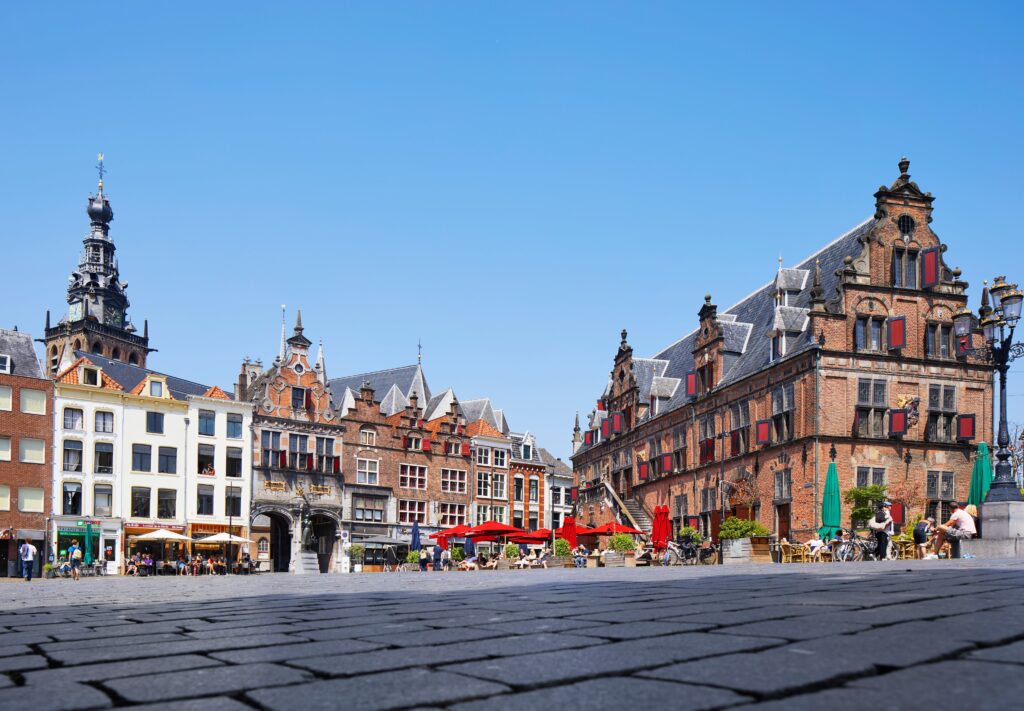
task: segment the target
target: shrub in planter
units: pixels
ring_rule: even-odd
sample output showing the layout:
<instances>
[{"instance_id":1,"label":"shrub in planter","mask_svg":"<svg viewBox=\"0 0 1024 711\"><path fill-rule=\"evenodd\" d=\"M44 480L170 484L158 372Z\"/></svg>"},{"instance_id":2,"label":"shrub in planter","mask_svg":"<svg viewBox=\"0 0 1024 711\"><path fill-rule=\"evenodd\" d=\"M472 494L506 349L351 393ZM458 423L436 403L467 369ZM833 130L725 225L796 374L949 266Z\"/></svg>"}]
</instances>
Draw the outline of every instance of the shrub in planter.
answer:
<instances>
[{"instance_id":1,"label":"shrub in planter","mask_svg":"<svg viewBox=\"0 0 1024 711\"><path fill-rule=\"evenodd\" d=\"M771 533L758 522L736 517L730 517L724 521L720 529L719 535L722 540L748 538L755 536L767 536Z\"/></svg>"},{"instance_id":2,"label":"shrub in planter","mask_svg":"<svg viewBox=\"0 0 1024 711\"><path fill-rule=\"evenodd\" d=\"M692 544L697 545L701 543L703 539L700 533L694 528L690 526L685 526L679 529L679 538L688 539Z\"/></svg>"},{"instance_id":3,"label":"shrub in planter","mask_svg":"<svg viewBox=\"0 0 1024 711\"><path fill-rule=\"evenodd\" d=\"M632 538L629 534L619 533L613 535L609 541L608 548L611 550L623 553L631 552L635 552L635 546Z\"/></svg>"},{"instance_id":4,"label":"shrub in planter","mask_svg":"<svg viewBox=\"0 0 1024 711\"><path fill-rule=\"evenodd\" d=\"M517 559L519 556L520 549L518 544L510 543L505 545L504 553L506 558L510 560Z\"/></svg>"},{"instance_id":5,"label":"shrub in planter","mask_svg":"<svg viewBox=\"0 0 1024 711\"><path fill-rule=\"evenodd\" d=\"M459 546L453 546L451 550L451 556L453 561L457 563L462 561L465 559L465 555L463 547Z\"/></svg>"},{"instance_id":6,"label":"shrub in planter","mask_svg":"<svg viewBox=\"0 0 1024 711\"><path fill-rule=\"evenodd\" d=\"M419 552L410 550L407 555L406 562L410 564L418 565L419 559Z\"/></svg>"},{"instance_id":7,"label":"shrub in planter","mask_svg":"<svg viewBox=\"0 0 1024 711\"><path fill-rule=\"evenodd\" d=\"M349 550L349 554L351 559L354 564L362 564L365 551L365 547L361 544L352 544Z\"/></svg>"},{"instance_id":8,"label":"shrub in planter","mask_svg":"<svg viewBox=\"0 0 1024 711\"><path fill-rule=\"evenodd\" d=\"M569 557L571 554L571 547L568 541L562 538L556 538L554 546L554 555L557 557Z\"/></svg>"}]
</instances>

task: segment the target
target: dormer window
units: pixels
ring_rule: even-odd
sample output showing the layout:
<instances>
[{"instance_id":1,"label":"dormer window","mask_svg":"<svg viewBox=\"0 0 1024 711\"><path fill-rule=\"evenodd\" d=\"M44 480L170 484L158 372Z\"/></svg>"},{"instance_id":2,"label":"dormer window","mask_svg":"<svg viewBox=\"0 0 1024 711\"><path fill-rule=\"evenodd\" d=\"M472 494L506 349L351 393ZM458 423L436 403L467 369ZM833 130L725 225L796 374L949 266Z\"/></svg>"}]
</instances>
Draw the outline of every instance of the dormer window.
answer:
<instances>
[{"instance_id":1,"label":"dormer window","mask_svg":"<svg viewBox=\"0 0 1024 711\"><path fill-rule=\"evenodd\" d=\"M714 363L709 363L697 370L699 385L699 394L702 395L710 391L715 386L714 375Z\"/></svg>"},{"instance_id":2,"label":"dormer window","mask_svg":"<svg viewBox=\"0 0 1024 711\"><path fill-rule=\"evenodd\" d=\"M83 385L98 387L101 381L99 371L95 368L83 367L81 381Z\"/></svg>"},{"instance_id":3,"label":"dormer window","mask_svg":"<svg viewBox=\"0 0 1024 711\"><path fill-rule=\"evenodd\" d=\"M781 305L786 306L797 306L797 299L799 295L799 290L783 290L781 300Z\"/></svg>"},{"instance_id":4,"label":"dormer window","mask_svg":"<svg viewBox=\"0 0 1024 711\"><path fill-rule=\"evenodd\" d=\"M4 354L0 354L0 373L6 374L10 374L12 369L11 359L9 355Z\"/></svg>"},{"instance_id":5,"label":"dormer window","mask_svg":"<svg viewBox=\"0 0 1024 711\"><path fill-rule=\"evenodd\" d=\"M525 443L522 446L522 457L524 460L528 460L532 459L532 445Z\"/></svg>"},{"instance_id":6,"label":"dormer window","mask_svg":"<svg viewBox=\"0 0 1024 711\"><path fill-rule=\"evenodd\" d=\"M151 381L149 385L150 396L157 398L163 397L163 383L159 381Z\"/></svg>"},{"instance_id":7,"label":"dormer window","mask_svg":"<svg viewBox=\"0 0 1024 711\"><path fill-rule=\"evenodd\" d=\"M783 357L785 353L785 337L782 331L773 331L771 337L771 359L773 362Z\"/></svg>"}]
</instances>

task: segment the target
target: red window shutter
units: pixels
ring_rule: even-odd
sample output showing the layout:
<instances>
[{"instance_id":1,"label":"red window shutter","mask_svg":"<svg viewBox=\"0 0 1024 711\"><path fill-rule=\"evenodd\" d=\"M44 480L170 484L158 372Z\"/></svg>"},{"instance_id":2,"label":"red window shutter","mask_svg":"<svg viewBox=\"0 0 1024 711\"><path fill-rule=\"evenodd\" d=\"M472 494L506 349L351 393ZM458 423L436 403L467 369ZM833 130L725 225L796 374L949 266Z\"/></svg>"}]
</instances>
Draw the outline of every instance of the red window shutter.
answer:
<instances>
[{"instance_id":1,"label":"red window shutter","mask_svg":"<svg viewBox=\"0 0 1024 711\"><path fill-rule=\"evenodd\" d=\"M971 336L958 336L956 339L956 353L957 357L966 357L968 351L971 347Z\"/></svg>"},{"instance_id":2,"label":"red window shutter","mask_svg":"<svg viewBox=\"0 0 1024 711\"><path fill-rule=\"evenodd\" d=\"M421 445L422 451L426 452L430 452L431 448L431 439L423 439Z\"/></svg>"},{"instance_id":3,"label":"red window shutter","mask_svg":"<svg viewBox=\"0 0 1024 711\"><path fill-rule=\"evenodd\" d=\"M462 456L467 457L471 455L470 447L470 443L464 442L461 446L461 450Z\"/></svg>"},{"instance_id":4,"label":"red window shutter","mask_svg":"<svg viewBox=\"0 0 1024 711\"><path fill-rule=\"evenodd\" d=\"M571 490L571 502L575 504L578 498L578 487L572 487Z\"/></svg>"},{"instance_id":5,"label":"red window shutter","mask_svg":"<svg viewBox=\"0 0 1024 711\"><path fill-rule=\"evenodd\" d=\"M612 414L612 432L615 434L620 434L623 430L623 413L617 412Z\"/></svg>"},{"instance_id":6,"label":"red window shutter","mask_svg":"<svg viewBox=\"0 0 1024 711\"><path fill-rule=\"evenodd\" d=\"M673 470L672 461L672 454L664 454L661 458L661 470L665 473L669 473Z\"/></svg>"},{"instance_id":7,"label":"red window shutter","mask_svg":"<svg viewBox=\"0 0 1024 711\"><path fill-rule=\"evenodd\" d=\"M456 434L458 435L462 435L463 433L463 427L461 424L456 426Z\"/></svg>"},{"instance_id":8,"label":"red window shutter","mask_svg":"<svg viewBox=\"0 0 1024 711\"><path fill-rule=\"evenodd\" d=\"M284 450L279 453L279 468L287 468L287 454Z\"/></svg>"},{"instance_id":9,"label":"red window shutter","mask_svg":"<svg viewBox=\"0 0 1024 711\"><path fill-rule=\"evenodd\" d=\"M929 288L937 286L940 282L939 271L940 273L939 248L930 248L920 252L921 264L921 284L922 288Z\"/></svg>"},{"instance_id":10,"label":"red window shutter","mask_svg":"<svg viewBox=\"0 0 1024 711\"><path fill-rule=\"evenodd\" d=\"M906 345L906 318L902 316L890 318L888 324L888 349L894 350L903 349Z\"/></svg>"},{"instance_id":11,"label":"red window shutter","mask_svg":"<svg viewBox=\"0 0 1024 711\"><path fill-rule=\"evenodd\" d=\"M602 437L607 438L610 436L611 428L611 420L607 418L602 421L601 426L601 431Z\"/></svg>"},{"instance_id":12,"label":"red window shutter","mask_svg":"<svg viewBox=\"0 0 1024 711\"><path fill-rule=\"evenodd\" d=\"M424 422L422 418L418 418L416 422L416 427L420 429L422 429L424 424Z\"/></svg>"},{"instance_id":13,"label":"red window shutter","mask_svg":"<svg viewBox=\"0 0 1024 711\"><path fill-rule=\"evenodd\" d=\"M340 457L335 457L333 461L333 474L340 474Z\"/></svg>"},{"instance_id":14,"label":"red window shutter","mask_svg":"<svg viewBox=\"0 0 1024 711\"><path fill-rule=\"evenodd\" d=\"M403 436L402 439L402 445L403 449L408 449L409 447L409 439L407 436Z\"/></svg>"},{"instance_id":15,"label":"red window shutter","mask_svg":"<svg viewBox=\"0 0 1024 711\"><path fill-rule=\"evenodd\" d=\"M585 433L584 439L585 445L589 445L593 444L593 431L589 430Z\"/></svg>"},{"instance_id":16,"label":"red window shutter","mask_svg":"<svg viewBox=\"0 0 1024 711\"><path fill-rule=\"evenodd\" d=\"M307 410L313 410L314 408L313 395L311 390L307 389L305 393L305 406Z\"/></svg>"},{"instance_id":17,"label":"red window shutter","mask_svg":"<svg viewBox=\"0 0 1024 711\"><path fill-rule=\"evenodd\" d=\"M890 512L894 523L901 526L905 523L905 508L903 502L893 502Z\"/></svg>"},{"instance_id":18,"label":"red window shutter","mask_svg":"<svg viewBox=\"0 0 1024 711\"><path fill-rule=\"evenodd\" d=\"M686 374L686 395L689 397L696 397L697 393L697 385L698 381L696 372L690 372Z\"/></svg>"},{"instance_id":19,"label":"red window shutter","mask_svg":"<svg viewBox=\"0 0 1024 711\"><path fill-rule=\"evenodd\" d=\"M649 467L648 462L641 462L639 466L639 478L642 480L647 480L649 477Z\"/></svg>"},{"instance_id":20,"label":"red window shutter","mask_svg":"<svg viewBox=\"0 0 1024 711\"><path fill-rule=\"evenodd\" d=\"M596 409L603 412L605 409L605 401L602 399L598 399L596 405Z\"/></svg>"},{"instance_id":21,"label":"red window shutter","mask_svg":"<svg viewBox=\"0 0 1024 711\"><path fill-rule=\"evenodd\" d=\"M976 435L976 416L973 414L963 414L957 416L957 439L960 441L970 441L974 439Z\"/></svg>"},{"instance_id":22,"label":"red window shutter","mask_svg":"<svg viewBox=\"0 0 1024 711\"><path fill-rule=\"evenodd\" d=\"M766 419L764 420L758 420L755 425L756 433L756 441L758 445L769 445L771 442L771 421Z\"/></svg>"},{"instance_id":23,"label":"red window shutter","mask_svg":"<svg viewBox=\"0 0 1024 711\"><path fill-rule=\"evenodd\" d=\"M311 471L312 471L314 467L313 465L314 459L313 454L310 453L306 455L306 468Z\"/></svg>"},{"instance_id":24,"label":"red window shutter","mask_svg":"<svg viewBox=\"0 0 1024 711\"><path fill-rule=\"evenodd\" d=\"M890 411L890 425L889 432L890 436L894 436L901 437L907 434L908 424L908 411L905 409L895 409Z\"/></svg>"}]
</instances>

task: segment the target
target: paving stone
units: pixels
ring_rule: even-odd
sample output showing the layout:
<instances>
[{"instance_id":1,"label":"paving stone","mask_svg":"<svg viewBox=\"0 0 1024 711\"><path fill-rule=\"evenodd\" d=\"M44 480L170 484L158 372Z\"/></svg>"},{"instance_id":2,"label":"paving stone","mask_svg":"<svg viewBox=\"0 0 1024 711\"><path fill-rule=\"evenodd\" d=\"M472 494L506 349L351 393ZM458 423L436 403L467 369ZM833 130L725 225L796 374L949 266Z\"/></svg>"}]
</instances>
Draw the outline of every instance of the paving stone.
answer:
<instances>
[{"instance_id":1,"label":"paving stone","mask_svg":"<svg viewBox=\"0 0 1024 711\"><path fill-rule=\"evenodd\" d=\"M593 677L611 673L620 673L644 669L670 662L745 650L756 650L780 644L782 640L760 637L745 637L696 633L684 633L662 637L605 644L589 648L575 655L567 662L565 655L559 651L537 653L498 659L457 664L442 667L444 670L496 681L516 686L528 687Z\"/></svg>"},{"instance_id":2,"label":"paving stone","mask_svg":"<svg viewBox=\"0 0 1024 711\"><path fill-rule=\"evenodd\" d=\"M576 629L575 634L620 640L637 639L684 632L696 632L705 630L713 625L705 624L653 621L643 621L639 622L593 626Z\"/></svg>"},{"instance_id":3,"label":"paving stone","mask_svg":"<svg viewBox=\"0 0 1024 711\"><path fill-rule=\"evenodd\" d=\"M297 669L271 664L243 665L193 669L179 674L155 674L117 679L104 682L104 686L128 701L141 702L153 702L195 696L232 693L255 688L296 683L311 678L309 674Z\"/></svg>"},{"instance_id":4,"label":"paving stone","mask_svg":"<svg viewBox=\"0 0 1024 711\"><path fill-rule=\"evenodd\" d=\"M833 680L871 672L875 669L870 659L852 655L825 656L805 653L792 645L755 653L732 654L672 665L638 674L643 677L717 686L760 695L777 694Z\"/></svg>"},{"instance_id":5,"label":"paving stone","mask_svg":"<svg viewBox=\"0 0 1024 711\"><path fill-rule=\"evenodd\" d=\"M0 711L73 711L104 708L112 706L110 698L100 691L91 687L80 684L69 684L65 685L56 685L46 688L36 686L8 688L0 690Z\"/></svg>"},{"instance_id":6,"label":"paving stone","mask_svg":"<svg viewBox=\"0 0 1024 711\"><path fill-rule=\"evenodd\" d=\"M339 639L364 638L374 636L394 634L403 634L424 631L432 629L427 625L420 623L398 623L393 622L385 624L376 624L362 625L306 631L302 633L303 637L313 641L323 641Z\"/></svg>"},{"instance_id":7,"label":"paving stone","mask_svg":"<svg viewBox=\"0 0 1024 711\"><path fill-rule=\"evenodd\" d=\"M1024 664L1024 641L1020 641L1004 646L984 649L972 652L968 656L969 659L989 661L994 661L1019 664Z\"/></svg>"},{"instance_id":8,"label":"paving stone","mask_svg":"<svg viewBox=\"0 0 1024 711\"><path fill-rule=\"evenodd\" d=\"M945 708L998 709L1019 708L1021 693L1021 670L1015 665L966 660L950 660L900 670L881 676L852 681L847 685L859 692L866 691L875 692L888 699L888 708Z\"/></svg>"},{"instance_id":9,"label":"paving stone","mask_svg":"<svg viewBox=\"0 0 1024 711\"><path fill-rule=\"evenodd\" d=\"M620 711L625 704L682 711L718 708L744 702L750 699L727 690L627 677L593 680L512 695L501 695L478 701L463 703L448 707L453 711L484 711L488 709L500 709L504 711L535 711L539 709L584 709L596 711Z\"/></svg>"},{"instance_id":10,"label":"paving stone","mask_svg":"<svg viewBox=\"0 0 1024 711\"><path fill-rule=\"evenodd\" d=\"M170 673L197 668L217 666L221 663L201 655L187 654L116 662L63 667L22 673L27 685L43 685L93 681L148 674Z\"/></svg>"},{"instance_id":11,"label":"paving stone","mask_svg":"<svg viewBox=\"0 0 1024 711\"><path fill-rule=\"evenodd\" d=\"M22 671L26 670L46 668L50 665L45 657L37 654L19 655L18 656L0 657L0 673Z\"/></svg>"},{"instance_id":12,"label":"paving stone","mask_svg":"<svg viewBox=\"0 0 1024 711\"><path fill-rule=\"evenodd\" d=\"M343 699L346 707L369 711L400 708L421 704L434 704L490 696L507 691L507 687L494 683L433 670L411 669L400 671L371 674L350 678L316 682L299 686L274 689L266 689L248 692L246 696L267 709L290 711L295 708L297 699L301 699L304 711L333 711L339 707L339 700Z\"/></svg>"},{"instance_id":13,"label":"paving stone","mask_svg":"<svg viewBox=\"0 0 1024 711\"><path fill-rule=\"evenodd\" d=\"M361 637L364 640L390 646L408 647L437 645L491 638L497 638L504 635L498 631L469 628L444 628L404 633L395 633Z\"/></svg>"},{"instance_id":14,"label":"paving stone","mask_svg":"<svg viewBox=\"0 0 1024 711\"><path fill-rule=\"evenodd\" d=\"M592 623L581 623L581 621L556 618L540 618L538 619L528 619L506 622L476 624L475 626L482 629L493 630L517 635L566 631L581 631ZM469 621L463 624L474 624Z\"/></svg>"},{"instance_id":15,"label":"paving stone","mask_svg":"<svg viewBox=\"0 0 1024 711\"><path fill-rule=\"evenodd\" d=\"M152 644L162 642L168 642L181 641L187 638L180 634L172 633L159 633L107 638L100 637L80 640L52 642L38 645L43 652L48 654L52 652L67 650L90 650L106 644L115 644L119 646L127 646L141 644Z\"/></svg>"},{"instance_id":16,"label":"paving stone","mask_svg":"<svg viewBox=\"0 0 1024 711\"><path fill-rule=\"evenodd\" d=\"M793 648L814 655L822 655L826 658L855 658L869 660L875 665L885 667L904 667L944 658L969 649L974 645L970 642L943 636L940 629L933 626L921 626L914 623L904 623L848 635L832 636L794 643Z\"/></svg>"},{"instance_id":17,"label":"paving stone","mask_svg":"<svg viewBox=\"0 0 1024 711\"><path fill-rule=\"evenodd\" d=\"M101 637L111 639L122 637L139 636L171 632L179 632L183 629L182 625L176 622L158 622L156 623L139 623L127 624L111 627L102 628L102 632L88 628L83 629L80 625L67 625L53 631L52 636L55 641L91 640Z\"/></svg>"},{"instance_id":18,"label":"paving stone","mask_svg":"<svg viewBox=\"0 0 1024 711\"><path fill-rule=\"evenodd\" d=\"M843 622L831 621L802 617L784 620L770 620L723 627L713 631L719 634L736 634L748 636L766 636L797 640L803 640L851 633L869 629L870 625L851 622ZM856 620L852 614L849 619Z\"/></svg>"},{"instance_id":19,"label":"paving stone","mask_svg":"<svg viewBox=\"0 0 1024 711\"><path fill-rule=\"evenodd\" d=\"M168 702L160 702L152 704L134 705L128 707L135 711L252 711L252 707L248 705L229 697L214 697L212 698L190 699L182 701Z\"/></svg>"},{"instance_id":20,"label":"paving stone","mask_svg":"<svg viewBox=\"0 0 1024 711\"><path fill-rule=\"evenodd\" d=\"M346 639L290 645L261 647L212 653L210 657L234 664L247 664L259 662L280 662L311 657L319 657L369 651L381 648L381 645L363 641Z\"/></svg>"},{"instance_id":21,"label":"paving stone","mask_svg":"<svg viewBox=\"0 0 1024 711\"><path fill-rule=\"evenodd\" d=\"M120 647L115 646L101 647L93 650L86 656L78 650L64 650L50 653L50 657L68 665L130 659L199 652L209 652L227 649L236 649L265 646L277 644L289 644L302 642L302 638L279 634L257 635L210 640L192 640Z\"/></svg>"},{"instance_id":22,"label":"paving stone","mask_svg":"<svg viewBox=\"0 0 1024 711\"><path fill-rule=\"evenodd\" d=\"M815 615L821 612L820 606L810 605L771 605L773 606L751 607L741 610L722 611L701 613L696 616L665 616L666 621L689 622L720 625L733 625L748 622L754 622L775 619L789 618L806 615Z\"/></svg>"},{"instance_id":23,"label":"paving stone","mask_svg":"<svg viewBox=\"0 0 1024 711\"><path fill-rule=\"evenodd\" d=\"M0 675L0 688L3 688L13 686L14 684L10 677L4 675Z\"/></svg>"},{"instance_id":24,"label":"paving stone","mask_svg":"<svg viewBox=\"0 0 1024 711\"><path fill-rule=\"evenodd\" d=\"M15 644L16 645L0 646L0 657L8 657L33 653L32 649L25 645Z\"/></svg>"}]
</instances>

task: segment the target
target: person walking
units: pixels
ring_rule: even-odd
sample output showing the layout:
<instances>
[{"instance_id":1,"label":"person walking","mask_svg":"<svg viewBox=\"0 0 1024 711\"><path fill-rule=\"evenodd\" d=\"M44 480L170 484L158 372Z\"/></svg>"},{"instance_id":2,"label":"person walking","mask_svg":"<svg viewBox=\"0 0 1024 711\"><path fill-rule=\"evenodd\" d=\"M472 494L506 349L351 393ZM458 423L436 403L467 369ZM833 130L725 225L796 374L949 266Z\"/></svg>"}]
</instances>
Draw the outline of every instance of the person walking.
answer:
<instances>
[{"instance_id":1,"label":"person walking","mask_svg":"<svg viewBox=\"0 0 1024 711\"><path fill-rule=\"evenodd\" d=\"M19 549L19 555L21 563L23 576L25 581L30 582L32 578L32 574L36 556L38 553L37 549L32 543L30 539L25 538Z\"/></svg>"},{"instance_id":2,"label":"person walking","mask_svg":"<svg viewBox=\"0 0 1024 711\"><path fill-rule=\"evenodd\" d=\"M421 547L419 551L419 567L421 572L426 572L429 559L429 555L425 547Z\"/></svg>"},{"instance_id":3,"label":"person walking","mask_svg":"<svg viewBox=\"0 0 1024 711\"><path fill-rule=\"evenodd\" d=\"M440 571L442 567L441 562L441 554L442 550L440 545L434 545L433 550L433 571Z\"/></svg>"},{"instance_id":4,"label":"person walking","mask_svg":"<svg viewBox=\"0 0 1024 711\"><path fill-rule=\"evenodd\" d=\"M71 567L72 579L77 581L80 580L80 567L82 560L82 550L78 543L77 539L72 539L72 542L68 549L68 556Z\"/></svg>"},{"instance_id":5,"label":"person walking","mask_svg":"<svg viewBox=\"0 0 1024 711\"><path fill-rule=\"evenodd\" d=\"M442 570L447 571L451 570L451 555L449 550L443 549L441 553L441 564Z\"/></svg>"},{"instance_id":6,"label":"person walking","mask_svg":"<svg viewBox=\"0 0 1024 711\"><path fill-rule=\"evenodd\" d=\"M869 527L874 533L876 544L876 558L879 560L887 560L889 557L889 541L894 532L894 522L891 515L891 502L885 500L877 511L874 517L869 523Z\"/></svg>"}]
</instances>

